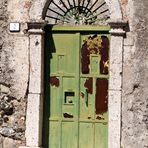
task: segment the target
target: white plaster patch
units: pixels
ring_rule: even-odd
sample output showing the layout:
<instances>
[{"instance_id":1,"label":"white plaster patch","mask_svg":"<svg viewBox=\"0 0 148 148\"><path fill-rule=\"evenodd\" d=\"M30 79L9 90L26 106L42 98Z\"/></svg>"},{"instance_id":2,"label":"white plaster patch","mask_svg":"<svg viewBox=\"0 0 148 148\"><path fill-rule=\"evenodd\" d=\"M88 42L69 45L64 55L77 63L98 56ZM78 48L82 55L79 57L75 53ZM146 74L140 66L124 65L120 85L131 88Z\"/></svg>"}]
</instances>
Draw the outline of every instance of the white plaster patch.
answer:
<instances>
[{"instance_id":1,"label":"white plaster patch","mask_svg":"<svg viewBox=\"0 0 148 148\"><path fill-rule=\"evenodd\" d=\"M111 16L110 14L111 20L118 20L122 19L122 16L119 2L118 0L105 0L109 8L109 9Z\"/></svg>"},{"instance_id":2,"label":"white plaster patch","mask_svg":"<svg viewBox=\"0 0 148 148\"><path fill-rule=\"evenodd\" d=\"M123 37L121 36L111 36L110 47L110 65L115 64L121 64L122 66L122 59L123 45L122 46L123 41Z\"/></svg>"},{"instance_id":3,"label":"white plaster patch","mask_svg":"<svg viewBox=\"0 0 148 148\"><path fill-rule=\"evenodd\" d=\"M108 105L109 111L109 142L108 147L111 148L120 148L120 136L121 120L121 91L115 91L109 90L109 101Z\"/></svg>"},{"instance_id":4,"label":"white plaster patch","mask_svg":"<svg viewBox=\"0 0 148 148\"><path fill-rule=\"evenodd\" d=\"M122 73L122 57L123 51L121 50L123 50L122 46L123 38L122 36L111 36L110 49L110 71L109 75L110 73L109 85L109 89L116 90L121 90L121 85L122 79L121 81Z\"/></svg>"},{"instance_id":5,"label":"white plaster patch","mask_svg":"<svg viewBox=\"0 0 148 148\"><path fill-rule=\"evenodd\" d=\"M28 97L27 111L26 124L27 125L26 130L26 134L25 132L26 138L26 145L30 147L39 147L41 145L42 141L42 118L43 114L42 116L43 110L43 98L41 94L29 94Z\"/></svg>"},{"instance_id":6,"label":"white plaster patch","mask_svg":"<svg viewBox=\"0 0 148 148\"><path fill-rule=\"evenodd\" d=\"M43 55L42 47L43 49L42 44L42 35L34 34L36 35L30 34L30 79L29 92L32 93L42 93L43 87L42 83L43 75L42 76L43 70L42 70L43 68L42 54Z\"/></svg>"},{"instance_id":7,"label":"white plaster patch","mask_svg":"<svg viewBox=\"0 0 148 148\"><path fill-rule=\"evenodd\" d=\"M109 79L110 77L109 82L109 89L112 90L121 90L122 78L122 65L120 64L110 64L110 68Z\"/></svg>"},{"instance_id":8,"label":"white plaster patch","mask_svg":"<svg viewBox=\"0 0 148 148\"><path fill-rule=\"evenodd\" d=\"M28 146L21 146L18 148L42 148L44 147L40 147Z\"/></svg>"},{"instance_id":9,"label":"white plaster patch","mask_svg":"<svg viewBox=\"0 0 148 148\"><path fill-rule=\"evenodd\" d=\"M44 8L45 5L47 0L35 0L31 8L29 13L30 17L31 20L34 21L41 20L42 19L42 15Z\"/></svg>"}]
</instances>

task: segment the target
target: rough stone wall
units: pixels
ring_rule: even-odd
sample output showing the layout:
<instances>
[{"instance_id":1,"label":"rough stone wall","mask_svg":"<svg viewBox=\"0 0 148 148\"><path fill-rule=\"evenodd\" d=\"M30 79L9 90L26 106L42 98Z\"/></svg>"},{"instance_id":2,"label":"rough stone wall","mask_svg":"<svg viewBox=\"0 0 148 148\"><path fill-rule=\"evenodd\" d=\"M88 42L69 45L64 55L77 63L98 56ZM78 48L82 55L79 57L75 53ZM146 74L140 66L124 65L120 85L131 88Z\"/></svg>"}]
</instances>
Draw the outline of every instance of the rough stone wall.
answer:
<instances>
[{"instance_id":1,"label":"rough stone wall","mask_svg":"<svg viewBox=\"0 0 148 148\"><path fill-rule=\"evenodd\" d=\"M29 18L28 15L28 10L30 6L30 1L9 0L0 0L0 148L15 148L20 145L24 145L25 139L25 115L26 111L27 93L28 82L29 68L29 57L28 53L29 39L26 33L26 23ZM21 31L18 33L10 33L9 28L9 22L21 22Z\"/></svg>"},{"instance_id":2,"label":"rough stone wall","mask_svg":"<svg viewBox=\"0 0 148 148\"><path fill-rule=\"evenodd\" d=\"M122 148L148 148L148 44L147 40L148 32L147 27L148 29L148 1L130 0L122 0L121 3L123 4L122 6L124 18L129 21L129 27L125 29L128 30L127 35L124 41L123 72L123 77L122 110Z\"/></svg>"}]
</instances>

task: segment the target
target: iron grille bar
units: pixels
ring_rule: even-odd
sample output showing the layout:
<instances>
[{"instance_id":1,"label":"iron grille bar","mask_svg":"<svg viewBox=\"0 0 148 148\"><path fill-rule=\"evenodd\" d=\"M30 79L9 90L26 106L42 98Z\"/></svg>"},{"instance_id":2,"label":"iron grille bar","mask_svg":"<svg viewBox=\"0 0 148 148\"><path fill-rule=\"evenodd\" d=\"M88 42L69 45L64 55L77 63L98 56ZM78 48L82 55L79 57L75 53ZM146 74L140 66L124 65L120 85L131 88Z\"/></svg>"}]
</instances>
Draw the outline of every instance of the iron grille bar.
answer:
<instances>
[{"instance_id":1,"label":"iron grille bar","mask_svg":"<svg viewBox=\"0 0 148 148\"><path fill-rule=\"evenodd\" d=\"M71 9L71 5L69 0L68 1L68 3Z\"/></svg>"},{"instance_id":2,"label":"iron grille bar","mask_svg":"<svg viewBox=\"0 0 148 148\"><path fill-rule=\"evenodd\" d=\"M64 15L63 18L69 20L70 22L70 16L68 15Z\"/></svg>"},{"instance_id":3,"label":"iron grille bar","mask_svg":"<svg viewBox=\"0 0 148 148\"><path fill-rule=\"evenodd\" d=\"M75 0L73 0L74 7L76 7L76 5Z\"/></svg>"},{"instance_id":4,"label":"iron grille bar","mask_svg":"<svg viewBox=\"0 0 148 148\"><path fill-rule=\"evenodd\" d=\"M95 6L98 1L99 0L96 0L94 3L89 9L91 12L91 9ZM87 13L88 13L88 12L87 11Z\"/></svg>"},{"instance_id":5,"label":"iron grille bar","mask_svg":"<svg viewBox=\"0 0 148 148\"><path fill-rule=\"evenodd\" d=\"M62 11L65 13L67 13L61 8L53 1L53 4L57 7Z\"/></svg>"},{"instance_id":6,"label":"iron grille bar","mask_svg":"<svg viewBox=\"0 0 148 148\"><path fill-rule=\"evenodd\" d=\"M58 18L52 16L46 15L46 17L57 20L61 20L62 19ZM63 21L69 23L69 21L65 20Z\"/></svg>"},{"instance_id":7,"label":"iron grille bar","mask_svg":"<svg viewBox=\"0 0 148 148\"><path fill-rule=\"evenodd\" d=\"M110 10L108 9L105 10L101 12L100 13L99 15L104 13Z\"/></svg>"},{"instance_id":8,"label":"iron grille bar","mask_svg":"<svg viewBox=\"0 0 148 148\"><path fill-rule=\"evenodd\" d=\"M49 8L48 7L49 10L63 17L65 18L64 19L70 20L66 17L64 17L65 16L61 14Z\"/></svg>"},{"instance_id":9,"label":"iron grille bar","mask_svg":"<svg viewBox=\"0 0 148 148\"><path fill-rule=\"evenodd\" d=\"M95 12L96 11L104 5L107 3L105 2L102 4L97 8L92 12Z\"/></svg>"},{"instance_id":10,"label":"iron grille bar","mask_svg":"<svg viewBox=\"0 0 148 148\"><path fill-rule=\"evenodd\" d=\"M46 15L46 17L51 18L56 20L60 20L60 19L52 16Z\"/></svg>"},{"instance_id":11,"label":"iron grille bar","mask_svg":"<svg viewBox=\"0 0 148 148\"><path fill-rule=\"evenodd\" d=\"M81 2L79 1L81 0L78 0L78 7L79 7Z\"/></svg>"},{"instance_id":12,"label":"iron grille bar","mask_svg":"<svg viewBox=\"0 0 148 148\"><path fill-rule=\"evenodd\" d=\"M84 6L84 4L85 0L83 0L82 5L83 8Z\"/></svg>"},{"instance_id":13,"label":"iron grille bar","mask_svg":"<svg viewBox=\"0 0 148 148\"><path fill-rule=\"evenodd\" d=\"M89 0L85 8L84 12L85 12L91 0Z\"/></svg>"},{"instance_id":14,"label":"iron grille bar","mask_svg":"<svg viewBox=\"0 0 148 148\"><path fill-rule=\"evenodd\" d=\"M68 10L67 6L65 4L62 0L60 0L64 7Z\"/></svg>"},{"instance_id":15,"label":"iron grille bar","mask_svg":"<svg viewBox=\"0 0 148 148\"><path fill-rule=\"evenodd\" d=\"M47 9L48 10L56 14L58 16L52 16L52 13L50 17L50 12L49 13L49 15L47 15L45 16L47 17L56 20L55 24L59 22L63 22L72 23L70 22L77 24L81 23L81 22L85 24L91 24L97 21L98 20L107 20L109 17L107 13L107 16L102 16L104 17L98 16L110 10L106 9L104 8L106 7L102 7L107 3L105 2L101 2L101 4L99 0L93 0L95 1L90 0L67 0L67 2L63 1L65 0L58 0L60 1L51 0L49 5ZM100 12L101 10L102 8L102 12ZM56 21L58 20L60 20L61 21ZM60 2L60 4L57 3ZM47 12L46 10L46 14L47 14ZM92 3L90 2L92 1Z\"/></svg>"},{"instance_id":16,"label":"iron grille bar","mask_svg":"<svg viewBox=\"0 0 148 148\"><path fill-rule=\"evenodd\" d=\"M105 10L96 15L92 17L87 19L88 20L89 20L98 16L110 10L108 9Z\"/></svg>"},{"instance_id":17,"label":"iron grille bar","mask_svg":"<svg viewBox=\"0 0 148 148\"><path fill-rule=\"evenodd\" d=\"M61 16L63 16L63 15L49 8L48 7L49 10Z\"/></svg>"}]
</instances>

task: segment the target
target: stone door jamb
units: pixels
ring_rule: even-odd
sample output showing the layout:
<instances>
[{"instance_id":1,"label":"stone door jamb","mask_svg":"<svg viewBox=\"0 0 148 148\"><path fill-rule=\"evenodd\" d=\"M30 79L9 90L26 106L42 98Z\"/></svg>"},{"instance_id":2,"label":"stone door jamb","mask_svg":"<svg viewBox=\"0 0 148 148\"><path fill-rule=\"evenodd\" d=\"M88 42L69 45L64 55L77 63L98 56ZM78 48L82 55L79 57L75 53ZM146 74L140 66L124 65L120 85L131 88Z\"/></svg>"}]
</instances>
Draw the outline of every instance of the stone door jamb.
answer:
<instances>
[{"instance_id":1,"label":"stone door jamb","mask_svg":"<svg viewBox=\"0 0 148 148\"><path fill-rule=\"evenodd\" d=\"M30 43L29 54L30 55L29 59L30 64L29 87L29 91L27 103L26 124L26 134L25 132L26 140L26 146L20 148L42 148L42 125L43 109L44 91L43 86L44 80L43 76L44 70L44 27L46 24L43 17L45 10L46 12L47 4L52 0L35 0L32 4L29 13L30 21L28 24L28 30ZM121 106L122 94L121 96L122 90L122 67L123 63L122 59L123 53L123 38L125 34L124 28L127 23L122 20L122 15L119 0L105 0L109 8L111 21L109 24L111 26L110 35L111 33L110 50L110 65L109 94L108 106L109 112L109 129L108 144L108 148L120 148L121 136Z\"/></svg>"},{"instance_id":2,"label":"stone door jamb","mask_svg":"<svg viewBox=\"0 0 148 148\"><path fill-rule=\"evenodd\" d=\"M20 148L42 148L42 135L43 107L44 93L43 86L44 80L43 76L44 68L43 70L44 64L44 26L47 24L43 21L39 22L34 22L28 23L28 28L30 43L30 67L29 86L29 90L27 107L26 124L26 146ZM110 34L111 34L110 49L110 68L109 89L109 99L108 101L109 105L108 110L109 108L109 129L108 144L108 148L120 148L121 136L121 116L122 82L122 68L123 60L122 62L123 52L123 38L125 34L124 27L125 27L127 23L123 21L113 21L108 23L111 27Z\"/></svg>"},{"instance_id":3,"label":"stone door jamb","mask_svg":"<svg viewBox=\"0 0 148 148\"><path fill-rule=\"evenodd\" d=\"M42 130L43 112L43 108L44 84L44 76L43 78L44 72L44 26L46 25L45 21L41 21L39 22L29 22L28 24L29 44L30 42L29 53L29 90L27 103L26 122L26 129L25 133L26 141L26 146L21 146L21 148L41 148L42 146Z\"/></svg>"}]
</instances>

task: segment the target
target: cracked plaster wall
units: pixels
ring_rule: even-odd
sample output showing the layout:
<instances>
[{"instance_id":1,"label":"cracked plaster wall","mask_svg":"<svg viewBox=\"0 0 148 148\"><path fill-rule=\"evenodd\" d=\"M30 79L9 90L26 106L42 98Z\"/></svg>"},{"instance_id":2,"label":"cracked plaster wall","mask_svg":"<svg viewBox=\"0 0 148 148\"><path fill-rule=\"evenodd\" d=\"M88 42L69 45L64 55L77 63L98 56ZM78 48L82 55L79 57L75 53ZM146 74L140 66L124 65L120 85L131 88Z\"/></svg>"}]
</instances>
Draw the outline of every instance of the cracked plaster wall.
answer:
<instances>
[{"instance_id":1,"label":"cracked plaster wall","mask_svg":"<svg viewBox=\"0 0 148 148\"><path fill-rule=\"evenodd\" d=\"M26 24L29 20L29 12L30 8L34 1L35 0L1 0L0 3L0 135L0 148L15 148L20 145L24 145L25 141L24 130L25 132L25 114L27 98L28 81L29 73L29 40L28 35L26 32L27 26ZM123 18L129 22L129 26L125 28L127 32L127 36L124 40L123 69L123 79L122 102L122 129L121 142L122 148L148 148L148 79L148 45L147 41L148 31L147 29L148 25L148 5L148 1L130 0L120 0L122 12L123 12ZM9 33L9 22L21 22L21 29L19 33Z\"/></svg>"},{"instance_id":2,"label":"cracked plaster wall","mask_svg":"<svg viewBox=\"0 0 148 148\"><path fill-rule=\"evenodd\" d=\"M20 145L24 145L25 141L25 115L26 111L27 93L28 82L29 72L29 39L26 33L26 23L29 19L28 13L31 2L27 0L21 1L23 0L1 0L0 3L0 148L15 148ZM21 31L18 33L9 33L9 22L21 22Z\"/></svg>"},{"instance_id":3,"label":"cracked plaster wall","mask_svg":"<svg viewBox=\"0 0 148 148\"><path fill-rule=\"evenodd\" d=\"M128 32L127 31L127 36L124 41L123 67L123 80L122 101L122 138L122 148L148 148L148 44L147 40L148 32L147 28L148 26L148 1L130 0L122 0L122 4L123 14L124 18L129 21L129 28L126 28Z\"/></svg>"}]
</instances>

